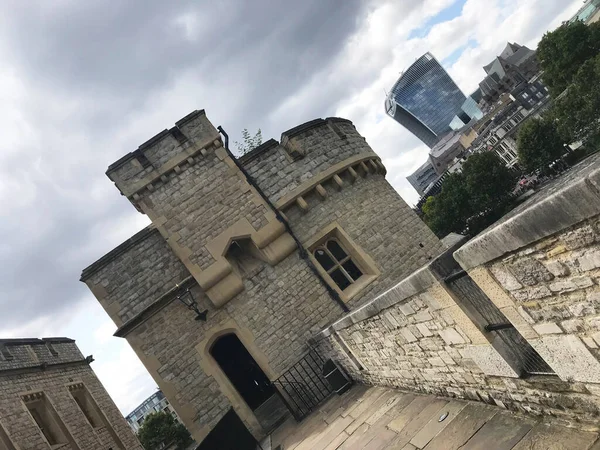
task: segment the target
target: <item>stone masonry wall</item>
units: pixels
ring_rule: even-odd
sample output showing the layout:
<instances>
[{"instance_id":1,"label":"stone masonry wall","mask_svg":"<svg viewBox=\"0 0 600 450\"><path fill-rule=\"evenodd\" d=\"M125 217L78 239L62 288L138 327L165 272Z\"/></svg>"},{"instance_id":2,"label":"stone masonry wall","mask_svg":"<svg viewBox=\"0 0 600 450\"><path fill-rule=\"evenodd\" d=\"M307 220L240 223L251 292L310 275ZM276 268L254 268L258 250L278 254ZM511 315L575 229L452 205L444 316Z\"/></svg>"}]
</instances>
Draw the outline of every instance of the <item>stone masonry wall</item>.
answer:
<instances>
[{"instance_id":1,"label":"stone masonry wall","mask_svg":"<svg viewBox=\"0 0 600 450\"><path fill-rule=\"evenodd\" d=\"M49 367L43 371L36 369L26 369L20 372L10 372L0 369L0 423L7 435L20 450L34 450L51 449L22 401L22 395L27 393L42 392L53 406L81 450L104 450L111 449L142 450L141 446L118 409L88 364L84 362L75 344L58 345L56 360L60 359L58 355L62 355L62 360L76 360L81 361L71 366ZM76 382L82 382L96 402L124 446L118 445L105 427L93 429L71 395L67 385ZM39 345L18 346L31 356L31 348L38 354L36 347L44 347ZM16 356L22 352L15 351Z\"/></svg>"},{"instance_id":2,"label":"stone masonry wall","mask_svg":"<svg viewBox=\"0 0 600 450\"><path fill-rule=\"evenodd\" d=\"M530 342L557 372L563 378L586 382L600 383L600 290L600 217L595 217L491 263L488 268L496 280L505 290L514 302L514 308L518 314L532 329L529 333ZM593 384L590 389L600 392L600 384Z\"/></svg>"},{"instance_id":3,"label":"stone masonry wall","mask_svg":"<svg viewBox=\"0 0 600 450\"><path fill-rule=\"evenodd\" d=\"M250 175L254 177L265 193L274 203L306 181L333 166L353 156L364 154L376 154L357 131L352 123L344 119L329 118L324 120L319 119L300 126L308 129L297 131L293 129L282 134L282 142L290 135L295 147L301 148L304 153L302 158L294 160L287 149L281 144L271 146L267 151L261 151L257 154L249 154L239 159Z\"/></svg>"},{"instance_id":4,"label":"stone masonry wall","mask_svg":"<svg viewBox=\"0 0 600 450\"><path fill-rule=\"evenodd\" d=\"M219 386L213 377L205 373L203 356L197 347L218 329L232 323L240 330L246 330L253 336L255 346L261 350L272 371L268 375L273 379L296 360L307 350L306 341L314 334L341 315L341 309L328 296L323 286L318 283L304 262L294 253L274 267L264 263L255 276L244 280L245 289L221 309L210 309L210 303L200 288L196 287L192 292L199 304L200 310L209 309L207 323L193 321L193 314L178 302L173 302L131 332L127 338L154 378L191 432L201 437L202 430L211 429L230 408L233 403L220 391ZM254 427L248 422L249 429Z\"/></svg>"},{"instance_id":5,"label":"stone masonry wall","mask_svg":"<svg viewBox=\"0 0 600 450\"><path fill-rule=\"evenodd\" d=\"M308 212L295 206L285 212L300 240L304 242L335 220L350 236L374 261L381 273L378 278L349 302L349 306L353 308L365 303L386 290L440 254L443 250L441 242L403 200L381 174L370 174L351 182L347 175L342 176L345 186L340 190L335 188L332 181L324 184L329 196L324 200L314 193L304 197L309 206Z\"/></svg>"},{"instance_id":6,"label":"stone masonry wall","mask_svg":"<svg viewBox=\"0 0 600 450\"><path fill-rule=\"evenodd\" d=\"M600 414L600 397L595 395L599 392L593 386L549 376L520 378L492 344L493 334L485 331L472 320L461 306L460 301L442 281L437 280L408 289L403 285L405 281L334 324L313 339L313 343L322 354L339 362L356 381L368 384L389 386L411 391L483 401L513 410L540 415L550 415L567 423L582 422L592 427Z\"/></svg>"},{"instance_id":7,"label":"stone masonry wall","mask_svg":"<svg viewBox=\"0 0 600 450\"><path fill-rule=\"evenodd\" d=\"M382 275L348 303L350 307L355 307L375 297L441 253L442 246L439 240L385 179L383 173L364 172L361 168L357 168L360 177L353 179L346 170L338 174L344 183L341 189L331 178L321 183L326 193L325 199L314 190L303 196L309 208L305 211L296 205L285 209L286 217L300 241L304 243L335 220L375 262ZM324 120L315 120L297 128L310 127L300 131L291 130L282 134L282 145L269 140L268 149L244 156L241 160L244 166L274 203L286 194L290 194L302 183L308 181L328 169L357 155L376 155L366 141L357 131L352 123L344 119L331 118ZM305 153L302 158L294 160L289 153L289 147L300 147ZM292 137L294 146L286 141L288 135Z\"/></svg>"},{"instance_id":8,"label":"stone masonry wall","mask_svg":"<svg viewBox=\"0 0 600 450\"><path fill-rule=\"evenodd\" d=\"M175 255L157 230L150 227L137 234L139 237L123 244L118 253L110 261L110 270L96 270L86 278L86 282L115 323L120 326L134 317L176 285L189 277L189 273L183 264Z\"/></svg>"}]
</instances>

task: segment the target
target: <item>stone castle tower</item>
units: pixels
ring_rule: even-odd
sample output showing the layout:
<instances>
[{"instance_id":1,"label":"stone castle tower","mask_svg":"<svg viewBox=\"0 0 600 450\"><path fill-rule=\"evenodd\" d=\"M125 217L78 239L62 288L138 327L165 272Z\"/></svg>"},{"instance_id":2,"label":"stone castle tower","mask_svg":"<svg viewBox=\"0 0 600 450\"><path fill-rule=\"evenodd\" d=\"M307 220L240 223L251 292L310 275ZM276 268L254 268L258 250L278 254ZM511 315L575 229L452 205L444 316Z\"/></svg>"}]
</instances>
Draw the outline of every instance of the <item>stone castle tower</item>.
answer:
<instances>
[{"instance_id":1,"label":"stone castle tower","mask_svg":"<svg viewBox=\"0 0 600 450\"><path fill-rule=\"evenodd\" d=\"M73 339L62 337L46 338L0 339L0 450L49 450L53 449L72 450L144 450L90 365L94 357L84 357Z\"/></svg>"},{"instance_id":2,"label":"stone castle tower","mask_svg":"<svg viewBox=\"0 0 600 450\"><path fill-rule=\"evenodd\" d=\"M350 310L383 292L441 252L442 244L385 180L385 166L348 119L333 118L313 120L283 133L280 142L271 139L239 159L231 157L218 131L202 111L195 111L111 165L106 173L124 196L153 223L82 271L82 278L119 328L115 335L126 338L199 443L231 408L257 438L272 426L259 408L268 398L269 385L306 352L308 338ZM194 315L177 299L197 302L199 312L206 311L205 321L194 321ZM230 362L249 359L243 370ZM251 390L262 383L263 394Z\"/></svg>"}]
</instances>

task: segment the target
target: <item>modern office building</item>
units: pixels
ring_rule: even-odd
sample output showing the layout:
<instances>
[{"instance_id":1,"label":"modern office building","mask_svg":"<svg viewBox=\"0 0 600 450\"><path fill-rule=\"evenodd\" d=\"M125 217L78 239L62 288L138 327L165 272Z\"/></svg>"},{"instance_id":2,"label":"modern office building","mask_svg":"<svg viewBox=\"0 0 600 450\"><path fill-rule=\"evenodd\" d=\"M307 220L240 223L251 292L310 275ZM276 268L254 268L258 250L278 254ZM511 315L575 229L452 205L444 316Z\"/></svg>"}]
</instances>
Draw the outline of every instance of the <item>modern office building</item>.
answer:
<instances>
[{"instance_id":1,"label":"modern office building","mask_svg":"<svg viewBox=\"0 0 600 450\"><path fill-rule=\"evenodd\" d=\"M481 114L474 101L470 102L464 94L437 60L431 53L426 53L407 69L396 82L387 97L385 103L386 113L410 131L423 142L431 148L446 134L475 118Z\"/></svg>"},{"instance_id":2,"label":"modern office building","mask_svg":"<svg viewBox=\"0 0 600 450\"><path fill-rule=\"evenodd\" d=\"M126 417L126 419L133 431L137 433L145 419L149 414L162 411L169 412L175 419L180 420L175 411L162 392L159 390L148 398Z\"/></svg>"},{"instance_id":3,"label":"modern office building","mask_svg":"<svg viewBox=\"0 0 600 450\"><path fill-rule=\"evenodd\" d=\"M410 175L406 177L409 182L412 186L418 193L421 196L423 196L426 190L430 185L438 180L438 176L433 166L431 159L428 157L427 161Z\"/></svg>"},{"instance_id":4,"label":"modern office building","mask_svg":"<svg viewBox=\"0 0 600 450\"><path fill-rule=\"evenodd\" d=\"M600 0L586 0L583 5L573 17L569 22L573 22L578 20L583 22L588 25L592 23L600 21Z\"/></svg>"}]
</instances>

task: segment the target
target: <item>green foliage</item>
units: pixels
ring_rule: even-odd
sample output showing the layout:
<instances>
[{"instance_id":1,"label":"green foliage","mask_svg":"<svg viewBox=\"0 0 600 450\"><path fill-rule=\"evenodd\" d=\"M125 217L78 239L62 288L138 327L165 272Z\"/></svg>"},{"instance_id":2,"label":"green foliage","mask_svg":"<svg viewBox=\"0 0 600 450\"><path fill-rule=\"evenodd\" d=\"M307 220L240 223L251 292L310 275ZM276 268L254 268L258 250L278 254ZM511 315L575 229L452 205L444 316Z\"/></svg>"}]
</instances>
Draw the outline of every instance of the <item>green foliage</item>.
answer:
<instances>
[{"instance_id":1,"label":"green foliage","mask_svg":"<svg viewBox=\"0 0 600 450\"><path fill-rule=\"evenodd\" d=\"M184 450L192 443L192 439L187 429L167 412L162 411L148 415L144 421L138 433L138 437L145 450L157 450L165 446L175 444L178 450Z\"/></svg>"},{"instance_id":2,"label":"green foliage","mask_svg":"<svg viewBox=\"0 0 600 450\"><path fill-rule=\"evenodd\" d=\"M436 196L428 198L423 208L424 220L438 236L444 236L451 232L467 234L476 234L499 218L509 207L511 199L511 192L515 185L516 178L514 173L508 169L494 151L473 155L463 164L462 172L448 175L444 181L441 193Z\"/></svg>"},{"instance_id":3,"label":"green foliage","mask_svg":"<svg viewBox=\"0 0 600 450\"><path fill-rule=\"evenodd\" d=\"M550 164L558 159L565 153L564 140L559 133L556 122L550 118L538 119L534 118L525 122L519 130L517 141L519 162L523 169L529 172L539 169L546 170Z\"/></svg>"},{"instance_id":4,"label":"green foliage","mask_svg":"<svg viewBox=\"0 0 600 450\"><path fill-rule=\"evenodd\" d=\"M253 137L246 128L242 132L242 138L243 142L234 141L234 142L239 152L243 155L262 144L262 133L260 128Z\"/></svg>"},{"instance_id":5,"label":"green foliage","mask_svg":"<svg viewBox=\"0 0 600 450\"><path fill-rule=\"evenodd\" d=\"M600 55L585 62L579 69L567 91L561 97L556 100L551 113L557 124L560 133L566 142L570 143L580 141L591 147L597 148L600 141Z\"/></svg>"},{"instance_id":6,"label":"green foliage","mask_svg":"<svg viewBox=\"0 0 600 450\"><path fill-rule=\"evenodd\" d=\"M541 67L544 71L543 78L545 83L549 88L552 95L556 97L567 88L583 63L600 53L600 24L596 23L588 26L581 22L577 22L564 24L554 31L545 34L539 44L537 52Z\"/></svg>"}]
</instances>

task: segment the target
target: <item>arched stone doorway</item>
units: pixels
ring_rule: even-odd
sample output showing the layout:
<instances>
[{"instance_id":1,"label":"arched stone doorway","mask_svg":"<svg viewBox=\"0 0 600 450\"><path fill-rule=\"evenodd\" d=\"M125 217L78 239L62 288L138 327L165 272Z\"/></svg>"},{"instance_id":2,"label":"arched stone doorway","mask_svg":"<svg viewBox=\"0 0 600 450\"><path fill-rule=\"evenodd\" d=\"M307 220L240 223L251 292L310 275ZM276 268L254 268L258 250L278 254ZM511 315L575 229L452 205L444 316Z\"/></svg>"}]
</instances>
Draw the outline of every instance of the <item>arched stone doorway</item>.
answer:
<instances>
[{"instance_id":1,"label":"arched stone doorway","mask_svg":"<svg viewBox=\"0 0 600 450\"><path fill-rule=\"evenodd\" d=\"M281 399L272 383L235 333L228 333L218 338L210 348L210 353L238 393L253 412L263 429L268 432L278 425L288 416L289 412Z\"/></svg>"}]
</instances>

